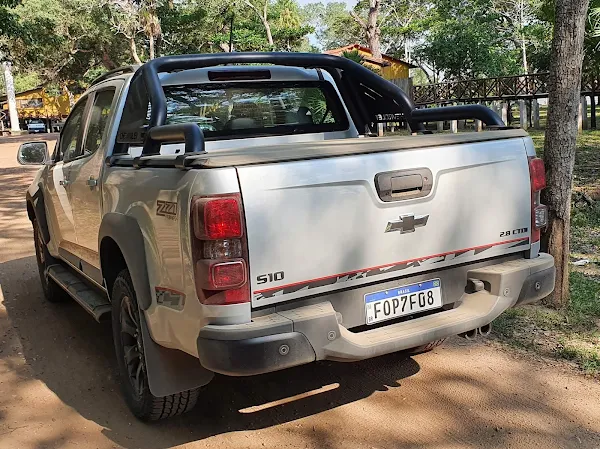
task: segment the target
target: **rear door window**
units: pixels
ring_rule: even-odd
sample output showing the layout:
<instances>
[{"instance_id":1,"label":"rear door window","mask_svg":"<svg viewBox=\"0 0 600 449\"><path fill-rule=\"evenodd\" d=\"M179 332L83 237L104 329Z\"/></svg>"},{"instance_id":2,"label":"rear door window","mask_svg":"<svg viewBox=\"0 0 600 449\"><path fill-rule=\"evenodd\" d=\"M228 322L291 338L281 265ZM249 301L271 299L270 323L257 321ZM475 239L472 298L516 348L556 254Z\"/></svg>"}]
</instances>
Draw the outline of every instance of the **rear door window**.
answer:
<instances>
[{"instance_id":1,"label":"rear door window","mask_svg":"<svg viewBox=\"0 0 600 449\"><path fill-rule=\"evenodd\" d=\"M61 159L66 162L70 161L78 156L81 148L82 126L84 114L87 102L87 98L84 98L77 103L69 116L60 136L59 150Z\"/></svg>"},{"instance_id":2,"label":"rear door window","mask_svg":"<svg viewBox=\"0 0 600 449\"><path fill-rule=\"evenodd\" d=\"M193 85L165 86L164 90L167 101L167 124L194 122L202 129L207 140L229 139L239 137L257 137L279 135L326 132L347 130L349 126L345 112L335 91L328 82L280 82L240 83L216 83Z\"/></svg>"},{"instance_id":3,"label":"rear door window","mask_svg":"<svg viewBox=\"0 0 600 449\"><path fill-rule=\"evenodd\" d=\"M101 145L104 137L105 132L109 122L112 104L116 89L112 88L99 91L95 95L94 101L89 118L87 132L83 149L83 155L90 155L96 152Z\"/></svg>"}]
</instances>

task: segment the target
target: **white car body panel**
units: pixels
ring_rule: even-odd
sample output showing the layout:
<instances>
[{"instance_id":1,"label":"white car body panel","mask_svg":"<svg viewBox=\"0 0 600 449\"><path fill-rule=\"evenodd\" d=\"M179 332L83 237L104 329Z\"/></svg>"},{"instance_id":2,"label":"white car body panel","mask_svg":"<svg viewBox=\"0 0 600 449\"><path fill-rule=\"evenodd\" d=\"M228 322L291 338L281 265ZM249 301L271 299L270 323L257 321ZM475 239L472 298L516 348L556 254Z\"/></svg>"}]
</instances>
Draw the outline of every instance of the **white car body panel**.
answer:
<instances>
[{"instance_id":1,"label":"white car body panel","mask_svg":"<svg viewBox=\"0 0 600 449\"><path fill-rule=\"evenodd\" d=\"M530 208L528 167L523 140L515 139L400 151L242 167L238 169L246 217L252 286L252 303L256 307L414 273L442 267L529 249ZM383 172L427 166L433 174L433 188L427 197L385 203L379 198L375 186L375 175ZM401 214L430 215L426 226L416 228L414 233L385 232L387 221L398 219ZM284 280L257 285L257 276L284 271ZM501 237L501 231L525 229L521 234ZM454 261L452 253L471 249ZM401 272L391 268L400 263L408 264ZM497 245L484 251L471 248ZM368 271L380 266L376 274ZM322 281L327 285L312 287Z\"/></svg>"}]
</instances>

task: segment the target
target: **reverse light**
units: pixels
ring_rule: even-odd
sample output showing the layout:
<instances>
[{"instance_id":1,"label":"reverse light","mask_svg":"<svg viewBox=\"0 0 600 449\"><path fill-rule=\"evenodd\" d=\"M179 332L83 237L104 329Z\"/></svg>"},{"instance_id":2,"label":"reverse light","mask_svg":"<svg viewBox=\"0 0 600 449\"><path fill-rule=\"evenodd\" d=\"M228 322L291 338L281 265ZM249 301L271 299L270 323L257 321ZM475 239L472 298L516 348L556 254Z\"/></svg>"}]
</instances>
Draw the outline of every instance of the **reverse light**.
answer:
<instances>
[{"instance_id":1,"label":"reverse light","mask_svg":"<svg viewBox=\"0 0 600 449\"><path fill-rule=\"evenodd\" d=\"M548 208L544 205L540 205L534 208L534 227L538 229L544 228L548 223Z\"/></svg>"},{"instance_id":2,"label":"reverse light","mask_svg":"<svg viewBox=\"0 0 600 449\"><path fill-rule=\"evenodd\" d=\"M222 305L250 302L250 292L248 278L247 246L244 236L244 226L240 194L225 195L202 197L194 197L191 202L190 223L192 242L192 252L194 264L194 276L198 300L203 304Z\"/></svg>"},{"instance_id":3,"label":"reverse light","mask_svg":"<svg viewBox=\"0 0 600 449\"><path fill-rule=\"evenodd\" d=\"M202 255L204 259L221 259L242 258L242 244L240 239L224 239L222 240L208 240L203 242L203 253Z\"/></svg>"}]
</instances>

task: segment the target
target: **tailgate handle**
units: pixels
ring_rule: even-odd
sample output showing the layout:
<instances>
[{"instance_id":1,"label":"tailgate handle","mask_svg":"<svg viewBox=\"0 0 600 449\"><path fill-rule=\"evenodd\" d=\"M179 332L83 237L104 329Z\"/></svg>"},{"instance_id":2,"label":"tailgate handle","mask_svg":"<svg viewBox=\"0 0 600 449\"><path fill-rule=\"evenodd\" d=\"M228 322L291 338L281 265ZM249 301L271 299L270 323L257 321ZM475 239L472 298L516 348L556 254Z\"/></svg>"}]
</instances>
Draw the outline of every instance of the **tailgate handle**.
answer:
<instances>
[{"instance_id":1,"label":"tailgate handle","mask_svg":"<svg viewBox=\"0 0 600 449\"><path fill-rule=\"evenodd\" d=\"M391 196L393 197L406 196L406 194L411 194L418 193L422 190L423 186L423 177L419 174L410 175L396 176L391 178Z\"/></svg>"},{"instance_id":2,"label":"tailgate handle","mask_svg":"<svg viewBox=\"0 0 600 449\"><path fill-rule=\"evenodd\" d=\"M417 198L427 196L431 191L433 184L433 176L431 171L427 168L418 168L416 169L400 170L380 173L375 176L375 185L380 199L385 202L391 202Z\"/></svg>"}]
</instances>

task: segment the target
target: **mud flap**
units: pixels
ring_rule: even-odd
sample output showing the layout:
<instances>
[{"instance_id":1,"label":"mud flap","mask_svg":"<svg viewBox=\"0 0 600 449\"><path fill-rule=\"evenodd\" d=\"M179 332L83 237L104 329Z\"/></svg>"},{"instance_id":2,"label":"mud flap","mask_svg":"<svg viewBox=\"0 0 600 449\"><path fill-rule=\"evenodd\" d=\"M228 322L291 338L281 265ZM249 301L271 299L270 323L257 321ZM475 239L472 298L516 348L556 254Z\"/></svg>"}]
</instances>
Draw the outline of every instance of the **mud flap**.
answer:
<instances>
[{"instance_id":1,"label":"mud flap","mask_svg":"<svg viewBox=\"0 0 600 449\"><path fill-rule=\"evenodd\" d=\"M144 311L140 311L140 315L147 373L150 391L154 396L162 397L201 387L207 384L212 380L214 373L204 368L198 359L180 350L166 348L154 342L149 333Z\"/></svg>"},{"instance_id":2,"label":"mud flap","mask_svg":"<svg viewBox=\"0 0 600 449\"><path fill-rule=\"evenodd\" d=\"M45 206L43 192L41 182L38 186L38 189L32 197L27 191L26 197L27 201L29 201L33 207L35 213L35 217L41 230L43 239L45 244L48 245L50 241L50 235L46 218Z\"/></svg>"}]
</instances>

